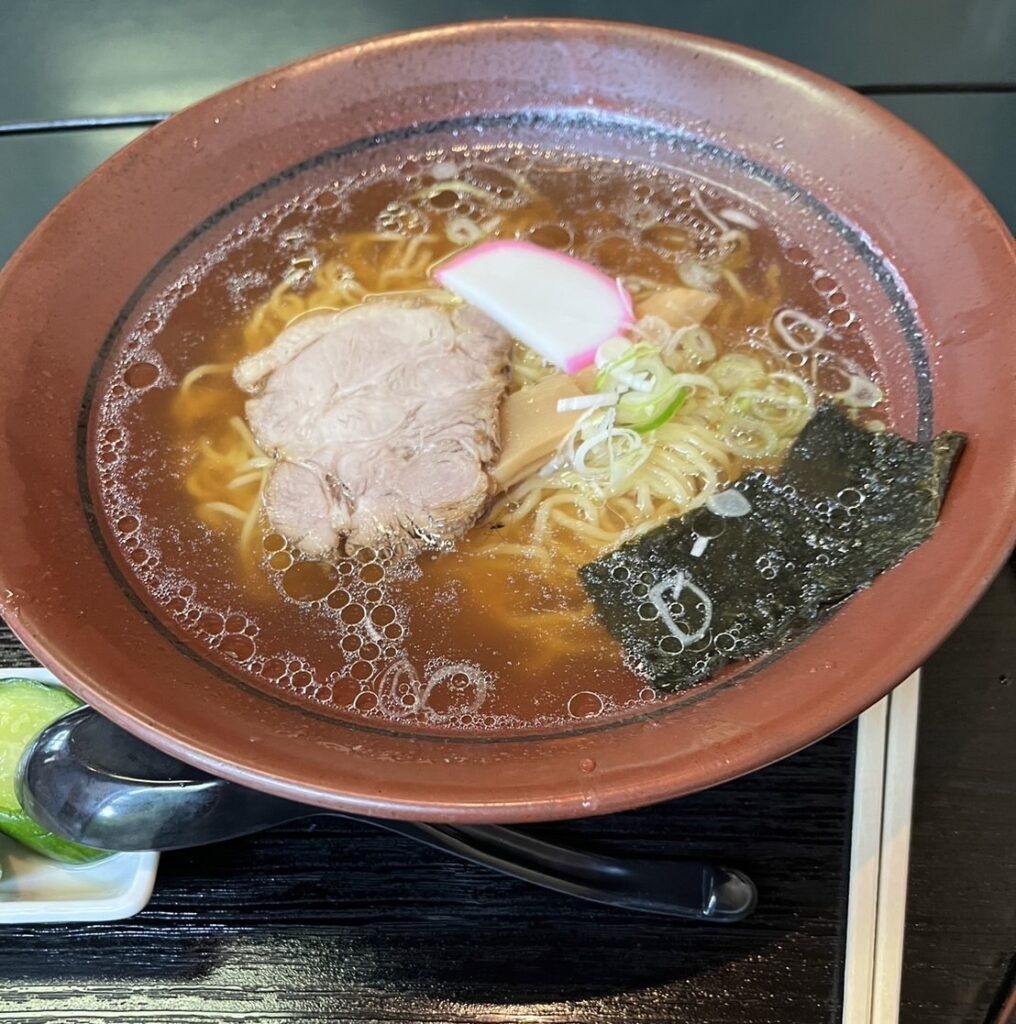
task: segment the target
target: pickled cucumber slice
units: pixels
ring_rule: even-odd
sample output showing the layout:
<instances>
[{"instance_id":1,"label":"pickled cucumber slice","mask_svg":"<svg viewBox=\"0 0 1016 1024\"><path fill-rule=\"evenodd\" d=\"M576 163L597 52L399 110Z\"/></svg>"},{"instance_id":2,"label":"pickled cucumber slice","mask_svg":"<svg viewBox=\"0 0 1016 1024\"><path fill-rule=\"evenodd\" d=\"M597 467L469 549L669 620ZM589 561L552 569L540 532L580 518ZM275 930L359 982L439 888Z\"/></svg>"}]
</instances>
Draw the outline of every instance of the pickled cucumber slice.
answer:
<instances>
[{"instance_id":1,"label":"pickled cucumber slice","mask_svg":"<svg viewBox=\"0 0 1016 1024\"><path fill-rule=\"evenodd\" d=\"M15 772L22 753L43 728L79 705L79 701L65 690L30 679L0 678L0 831L26 846L50 858L70 864L82 864L106 857L106 853L74 844L58 837L37 825L21 810L14 789Z\"/></svg>"}]
</instances>

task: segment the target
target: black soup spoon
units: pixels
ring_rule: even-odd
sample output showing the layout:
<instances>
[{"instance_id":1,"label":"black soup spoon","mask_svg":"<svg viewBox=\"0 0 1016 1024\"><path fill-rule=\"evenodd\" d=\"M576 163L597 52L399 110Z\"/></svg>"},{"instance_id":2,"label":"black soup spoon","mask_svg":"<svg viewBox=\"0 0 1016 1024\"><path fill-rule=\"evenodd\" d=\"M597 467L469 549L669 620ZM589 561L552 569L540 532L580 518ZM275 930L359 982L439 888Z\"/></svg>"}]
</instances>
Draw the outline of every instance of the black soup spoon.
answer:
<instances>
[{"instance_id":1,"label":"black soup spoon","mask_svg":"<svg viewBox=\"0 0 1016 1024\"><path fill-rule=\"evenodd\" d=\"M16 781L18 797L26 812L38 823L58 835L84 845L110 851L168 850L197 846L253 833L282 823L327 812L308 805L265 794L207 774L153 748L84 706L48 726L21 758ZM756 887L743 872L705 862L610 856L548 841L519 829L497 826L435 825L344 815L418 841L527 882L569 895L624 909L712 922L737 922L750 915L756 904Z\"/></svg>"}]
</instances>

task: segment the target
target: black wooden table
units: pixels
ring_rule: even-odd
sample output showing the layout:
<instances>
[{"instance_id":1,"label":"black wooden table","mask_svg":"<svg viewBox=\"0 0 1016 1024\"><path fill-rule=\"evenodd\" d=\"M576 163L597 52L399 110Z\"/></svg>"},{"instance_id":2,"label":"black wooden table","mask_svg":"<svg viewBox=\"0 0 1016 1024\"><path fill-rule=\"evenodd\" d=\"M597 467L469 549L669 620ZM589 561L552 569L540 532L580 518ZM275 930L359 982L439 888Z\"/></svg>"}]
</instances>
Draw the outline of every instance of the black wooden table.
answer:
<instances>
[{"instance_id":1,"label":"black wooden table","mask_svg":"<svg viewBox=\"0 0 1016 1024\"><path fill-rule=\"evenodd\" d=\"M0 1021L78 1022L319 1021L382 1022L644 1022L648 1024L818 1024L839 1019L854 737L853 725L792 759L711 792L659 807L560 827L587 833L608 849L735 857L758 878L762 899L758 915L739 928L702 927L608 911L527 888L355 823L324 817L241 841L164 857L154 899L141 916L119 924L4 928L0 933ZM782 55L861 89L924 132L960 164L1016 227L1016 2L1012 0L859 0L848 4L805 0L691 0L561 3L466 0L366 0L337 4L316 0L30 0L0 2L0 261L81 177L155 119L240 78L311 52L382 32L476 17L548 15L624 18L725 37ZM923 681L901 1018L907 1024L981 1024L1016 962L1016 683L1016 574L1010 566L926 667ZM16 641L0 626L0 666L31 663Z\"/></svg>"}]
</instances>

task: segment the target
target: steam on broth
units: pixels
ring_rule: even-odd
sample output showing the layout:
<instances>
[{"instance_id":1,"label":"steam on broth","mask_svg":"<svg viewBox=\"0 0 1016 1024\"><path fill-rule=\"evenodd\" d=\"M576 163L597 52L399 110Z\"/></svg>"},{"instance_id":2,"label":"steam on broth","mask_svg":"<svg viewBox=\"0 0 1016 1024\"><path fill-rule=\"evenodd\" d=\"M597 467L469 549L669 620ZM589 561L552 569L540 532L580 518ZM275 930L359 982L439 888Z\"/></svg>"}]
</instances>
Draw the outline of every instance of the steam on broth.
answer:
<instances>
[{"instance_id":1,"label":"steam on broth","mask_svg":"<svg viewBox=\"0 0 1016 1024\"><path fill-rule=\"evenodd\" d=\"M212 657L255 682L342 713L462 728L539 724L613 711L658 696L602 624L580 581L579 567L710 501L750 470L775 470L822 400L832 398L853 418L880 429L872 411L882 400L869 348L835 283L793 254L764 215L708 184L641 166L519 149L434 153L308 196L281 211L269 245L227 257L191 289L199 313L183 327L167 316L150 360L158 381L135 385L141 400L124 403L132 382L112 382L104 401L98 436L102 496L124 558L166 615ZM457 253L492 240L522 240L584 261L621 282L637 315L622 340L603 346L595 368L569 376L517 341L511 347L503 410L568 383L542 413L556 441L537 462L498 479L497 458L486 468L494 480L482 516L458 541L405 558L364 546L310 556L273 524L264 502L276 459L255 437L234 372L243 359L267 350L294 321L381 300L455 307L460 301L436 282L433 269Z\"/></svg>"}]
</instances>

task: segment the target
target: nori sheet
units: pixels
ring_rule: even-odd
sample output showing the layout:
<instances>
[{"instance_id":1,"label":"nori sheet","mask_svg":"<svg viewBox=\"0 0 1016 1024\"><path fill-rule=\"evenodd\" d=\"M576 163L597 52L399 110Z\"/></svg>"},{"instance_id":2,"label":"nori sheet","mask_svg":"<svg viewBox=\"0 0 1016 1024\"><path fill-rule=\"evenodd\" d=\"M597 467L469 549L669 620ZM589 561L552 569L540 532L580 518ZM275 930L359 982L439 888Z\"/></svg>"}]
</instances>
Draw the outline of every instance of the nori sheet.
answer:
<instances>
[{"instance_id":1,"label":"nori sheet","mask_svg":"<svg viewBox=\"0 0 1016 1024\"><path fill-rule=\"evenodd\" d=\"M602 620L624 649L629 663L663 693L689 689L727 664L774 648L793 631L807 626L827 607L857 591L898 562L932 533L953 468L964 443L964 436L946 432L925 446L887 432L876 434L858 426L833 405L821 407L796 440L777 476L753 471L732 485L749 501L752 510L742 517L724 518L702 508L668 522L578 570L579 575ZM698 558L691 553L697 539L710 538ZM687 637L696 638L684 644L668 626L667 619Z\"/></svg>"}]
</instances>

